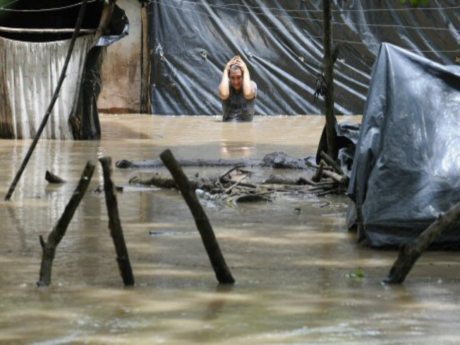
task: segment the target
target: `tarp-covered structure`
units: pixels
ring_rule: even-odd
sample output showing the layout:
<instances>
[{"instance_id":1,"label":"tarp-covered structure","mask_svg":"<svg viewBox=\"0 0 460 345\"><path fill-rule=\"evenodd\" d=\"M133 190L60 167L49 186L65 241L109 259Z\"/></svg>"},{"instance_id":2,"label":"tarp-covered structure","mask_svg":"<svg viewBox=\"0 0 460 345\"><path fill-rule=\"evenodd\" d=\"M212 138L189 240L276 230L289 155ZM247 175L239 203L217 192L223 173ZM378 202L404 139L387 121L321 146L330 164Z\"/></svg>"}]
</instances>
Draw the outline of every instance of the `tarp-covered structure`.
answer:
<instances>
[{"instance_id":1,"label":"tarp-covered structure","mask_svg":"<svg viewBox=\"0 0 460 345\"><path fill-rule=\"evenodd\" d=\"M313 96L316 80L322 71L323 44L322 0L151 0L146 2L148 17L148 58L151 64L149 81L151 112L155 114L172 115L182 114L199 115L209 115L221 113L221 106L216 92L225 63L238 53L248 62L252 76L258 85L258 97L256 114L273 115L322 114L322 102L314 102ZM360 1L332 0L332 22L334 42L340 45L335 70L336 114L361 114L369 86L371 69L381 43L389 42L405 48L443 64L452 64L459 53L460 3L456 0L431 0L420 8L413 8L408 0L405 4L398 0Z\"/></svg>"},{"instance_id":2,"label":"tarp-covered structure","mask_svg":"<svg viewBox=\"0 0 460 345\"><path fill-rule=\"evenodd\" d=\"M373 247L399 246L417 236L441 214L460 201L460 66L440 64L389 44L382 44L374 67L360 134L356 148L348 193L354 202L360 237ZM444 247L460 247L460 223L435 240L434 245Z\"/></svg>"},{"instance_id":3,"label":"tarp-covered structure","mask_svg":"<svg viewBox=\"0 0 460 345\"><path fill-rule=\"evenodd\" d=\"M63 0L59 1L41 0L28 1L19 0L6 7L0 5L0 138L30 138L34 136L51 100L63 67L81 4L80 0ZM102 37L96 39L95 32L99 25L103 8L103 0L93 0L88 3L82 27L82 33L77 39L62 88L52 114L43 134L44 139L95 139L100 137L100 129L96 102L101 88L100 67L102 60L103 47L117 40L127 34L128 22L122 10L116 6L107 30Z\"/></svg>"}]
</instances>

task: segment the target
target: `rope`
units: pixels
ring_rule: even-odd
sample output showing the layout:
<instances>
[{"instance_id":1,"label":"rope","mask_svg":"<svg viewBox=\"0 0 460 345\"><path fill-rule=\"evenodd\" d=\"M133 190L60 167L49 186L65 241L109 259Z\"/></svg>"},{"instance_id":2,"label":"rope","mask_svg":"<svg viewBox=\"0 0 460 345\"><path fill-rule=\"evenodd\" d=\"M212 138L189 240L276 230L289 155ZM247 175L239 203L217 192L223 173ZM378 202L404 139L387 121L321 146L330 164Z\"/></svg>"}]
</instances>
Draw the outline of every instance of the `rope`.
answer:
<instances>
[{"instance_id":1,"label":"rope","mask_svg":"<svg viewBox=\"0 0 460 345\"><path fill-rule=\"evenodd\" d=\"M206 12L200 10L194 9L189 9L163 3L165 0L160 1L158 0L150 0L149 3L155 3L168 8L172 8L180 10L185 12L189 12L198 13L210 18L214 17ZM430 52L449 53L458 52L458 50L428 50L406 49L415 52L426 52L424 53ZM350 44L367 46L366 44L360 41L354 41L343 39L338 39L334 38L333 41L340 43L346 43ZM322 36L309 35L308 38L316 38L321 40L324 37ZM268 28L277 29L276 27L265 26ZM286 28L283 28L291 33L294 33ZM261 27L255 24L251 24L257 27ZM182 2L186 2L188 0L181 0ZM252 14L251 12L247 12L245 13ZM345 23L339 23L345 25Z\"/></svg>"},{"instance_id":2,"label":"rope","mask_svg":"<svg viewBox=\"0 0 460 345\"><path fill-rule=\"evenodd\" d=\"M363 26L389 28L402 28L416 30L422 30L445 31L449 32L452 30L448 28L431 27L427 26L409 26L397 24L375 24L357 23L353 22L349 24L335 21L333 21L330 23L337 25L347 26L352 24L358 26ZM180 0L181 3L190 3L196 6L208 7L216 9L223 9L234 12L248 14L252 14L252 12L226 7L229 5L219 5L205 4L193 2L186 0ZM299 19L308 22L317 22L322 23L323 19L299 17L297 16L273 14L274 17L281 18ZM186 9L179 6L170 5L164 2L173 2L162 0L161 2L157 0L150 0L149 3L155 3L165 7L176 8L184 11L186 10L199 13L206 14L199 10ZM268 14L261 12L256 11L254 14L262 15L270 17ZM305 12L308 10L296 10L296 12Z\"/></svg>"},{"instance_id":3,"label":"rope","mask_svg":"<svg viewBox=\"0 0 460 345\"><path fill-rule=\"evenodd\" d=\"M447 6L445 7L411 7L403 8L391 9L392 12L397 11L397 12L412 11L448 10L460 9L460 6ZM388 12L390 9L377 8L379 9L340 9L332 10L332 12L340 13L345 12ZM324 11L321 9L317 10L297 9L284 9L273 7L264 7L265 10L276 11L276 10L286 12L298 12L317 13L321 13ZM240 7L256 9L262 9L258 6L253 6L244 4L234 3L218 5L207 4L210 6L213 7L221 8ZM185 0L180 0L180 3L188 3L197 4L197 1ZM299 5L304 3L303 1L299 1Z\"/></svg>"}]
</instances>

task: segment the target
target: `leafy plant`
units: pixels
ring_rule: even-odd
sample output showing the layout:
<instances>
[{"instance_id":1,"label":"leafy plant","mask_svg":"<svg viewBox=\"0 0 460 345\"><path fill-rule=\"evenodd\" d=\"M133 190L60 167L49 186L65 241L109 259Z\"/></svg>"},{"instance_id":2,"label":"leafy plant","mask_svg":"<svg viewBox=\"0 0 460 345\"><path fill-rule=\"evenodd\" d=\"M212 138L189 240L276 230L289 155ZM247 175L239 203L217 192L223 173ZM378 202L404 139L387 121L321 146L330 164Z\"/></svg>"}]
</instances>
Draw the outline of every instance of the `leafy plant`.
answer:
<instances>
[{"instance_id":1,"label":"leafy plant","mask_svg":"<svg viewBox=\"0 0 460 345\"><path fill-rule=\"evenodd\" d=\"M412 6L417 7L421 5L427 5L429 2L429 0L401 0L401 3L404 4L409 2Z\"/></svg>"}]
</instances>

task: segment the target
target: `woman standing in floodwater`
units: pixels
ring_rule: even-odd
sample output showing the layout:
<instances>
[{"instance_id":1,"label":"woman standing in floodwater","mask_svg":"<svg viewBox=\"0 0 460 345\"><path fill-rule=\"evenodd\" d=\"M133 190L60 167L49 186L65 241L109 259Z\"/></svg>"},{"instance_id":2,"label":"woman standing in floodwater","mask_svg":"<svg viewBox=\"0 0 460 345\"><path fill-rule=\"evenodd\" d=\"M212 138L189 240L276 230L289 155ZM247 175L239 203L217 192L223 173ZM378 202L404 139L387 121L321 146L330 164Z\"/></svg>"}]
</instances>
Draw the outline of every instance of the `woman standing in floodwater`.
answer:
<instances>
[{"instance_id":1,"label":"woman standing in floodwater","mask_svg":"<svg viewBox=\"0 0 460 345\"><path fill-rule=\"evenodd\" d=\"M257 94L257 84L251 80L249 71L247 66L242 60L240 56L234 56L227 64L223 72L222 79L219 88L219 95L222 101L223 121L230 121L234 120L239 121L252 121L255 110L255 102Z\"/></svg>"}]
</instances>

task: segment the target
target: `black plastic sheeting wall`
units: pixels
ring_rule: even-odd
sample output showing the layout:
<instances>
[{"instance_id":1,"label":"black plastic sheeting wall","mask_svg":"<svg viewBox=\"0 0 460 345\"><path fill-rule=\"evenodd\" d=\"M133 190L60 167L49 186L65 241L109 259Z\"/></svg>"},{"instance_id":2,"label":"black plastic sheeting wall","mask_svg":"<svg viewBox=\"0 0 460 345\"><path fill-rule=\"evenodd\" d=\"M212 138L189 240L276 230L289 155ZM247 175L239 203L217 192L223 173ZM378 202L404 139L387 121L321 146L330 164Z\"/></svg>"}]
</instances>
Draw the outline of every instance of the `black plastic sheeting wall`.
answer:
<instances>
[{"instance_id":1,"label":"black plastic sheeting wall","mask_svg":"<svg viewBox=\"0 0 460 345\"><path fill-rule=\"evenodd\" d=\"M322 113L322 101L315 103L313 99L316 78L321 71L322 59L322 1L290 0L152 0L148 2L150 59L152 64L150 81L152 113L169 115L180 114L219 114L222 108L216 92L226 61L238 53L249 63L253 79L258 85L258 98L256 113L265 115ZM397 0L358 1L354 0L335 0L333 4L333 29L335 42L340 45L340 54L336 66L336 113L341 114L362 114L370 78L370 72L381 42L390 42L444 64L453 64L459 51L460 5L458 0L429 1L428 9L416 9Z\"/></svg>"},{"instance_id":2,"label":"black plastic sheeting wall","mask_svg":"<svg viewBox=\"0 0 460 345\"><path fill-rule=\"evenodd\" d=\"M417 236L441 214L460 201L460 66L444 66L389 44L383 44L374 69L359 139L356 149L348 193L356 205L362 227L362 235L369 244L376 247L398 246ZM435 245L444 247L451 246L460 247L460 224L436 240Z\"/></svg>"}]
</instances>

